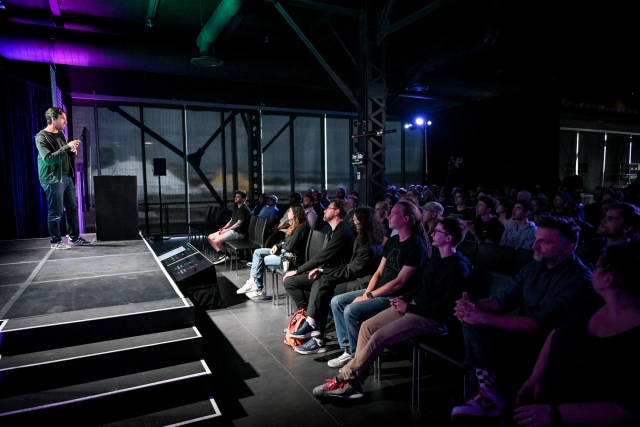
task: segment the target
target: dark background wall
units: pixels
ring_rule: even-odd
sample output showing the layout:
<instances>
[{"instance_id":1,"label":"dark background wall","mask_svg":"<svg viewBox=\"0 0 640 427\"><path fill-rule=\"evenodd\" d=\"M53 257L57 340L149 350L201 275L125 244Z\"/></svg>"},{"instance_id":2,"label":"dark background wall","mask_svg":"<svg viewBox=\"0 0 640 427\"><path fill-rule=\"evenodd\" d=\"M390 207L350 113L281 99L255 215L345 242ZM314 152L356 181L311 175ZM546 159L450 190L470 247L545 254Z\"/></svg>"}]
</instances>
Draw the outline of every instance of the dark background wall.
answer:
<instances>
[{"instance_id":1,"label":"dark background wall","mask_svg":"<svg viewBox=\"0 0 640 427\"><path fill-rule=\"evenodd\" d=\"M558 169L559 105L557 98L553 94L527 91L511 95L493 98L442 111L432 115L433 124L428 130L429 181L443 186L450 154L463 159L461 170L461 182L454 184L472 188L482 184L495 188L506 185L529 188L537 183L547 186L554 186Z\"/></svg>"}]
</instances>

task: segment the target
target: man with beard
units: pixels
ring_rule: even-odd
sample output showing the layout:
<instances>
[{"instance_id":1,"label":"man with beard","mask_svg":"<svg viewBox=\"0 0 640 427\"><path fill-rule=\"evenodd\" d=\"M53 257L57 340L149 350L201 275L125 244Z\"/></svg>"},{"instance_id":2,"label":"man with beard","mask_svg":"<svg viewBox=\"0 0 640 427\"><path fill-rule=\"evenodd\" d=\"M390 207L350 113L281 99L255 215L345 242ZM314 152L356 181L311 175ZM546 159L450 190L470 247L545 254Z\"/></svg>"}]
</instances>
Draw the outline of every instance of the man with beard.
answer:
<instances>
[{"instance_id":1,"label":"man with beard","mask_svg":"<svg viewBox=\"0 0 640 427\"><path fill-rule=\"evenodd\" d=\"M512 227L506 229L502 236L500 243L500 246L507 246L517 248L531 248L535 240L535 235L536 225L528 219L533 209L531 203L523 199L519 199L515 204L512 213L512 219L517 223Z\"/></svg>"},{"instance_id":2,"label":"man with beard","mask_svg":"<svg viewBox=\"0 0 640 427\"><path fill-rule=\"evenodd\" d=\"M612 204L605 216L601 221L595 233L600 237L590 240L576 251L576 255L587 265L595 264L599 258L604 249L611 246L622 245L626 245L633 240L637 240L637 234L640 229L640 209L636 206L629 203L621 202Z\"/></svg>"},{"instance_id":3,"label":"man with beard","mask_svg":"<svg viewBox=\"0 0 640 427\"><path fill-rule=\"evenodd\" d=\"M480 387L464 404L453 408L452 418L467 417L491 417L501 415L507 400L514 401L515 390L510 394L508 386L501 391L498 387L498 380L518 384L530 374L543 343L549 332L562 322L566 314L586 297L592 294L591 273L573 253L578 241L579 228L571 218L547 216L541 219L536 231L533 246L535 261L528 264L515 276L511 285L503 287L496 295L476 301L470 301L465 293L456 303L454 314L462 323L466 350L465 365L473 367Z\"/></svg>"}]
</instances>

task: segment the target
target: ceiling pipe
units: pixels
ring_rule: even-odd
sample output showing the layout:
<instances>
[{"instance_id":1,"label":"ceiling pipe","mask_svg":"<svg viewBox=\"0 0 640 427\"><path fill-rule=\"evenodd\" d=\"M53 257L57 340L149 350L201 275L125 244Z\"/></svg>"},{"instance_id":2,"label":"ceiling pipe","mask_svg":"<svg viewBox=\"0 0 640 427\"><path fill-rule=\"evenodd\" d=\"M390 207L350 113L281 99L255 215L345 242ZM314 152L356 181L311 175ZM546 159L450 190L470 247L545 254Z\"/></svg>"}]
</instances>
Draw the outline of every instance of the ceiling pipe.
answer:
<instances>
[{"instance_id":1,"label":"ceiling pipe","mask_svg":"<svg viewBox=\"0 0 640 427\"><path fill-rule=\"evenodd\" d=\"M243 4L243 0L221 0L218 6L202 29L196 40L197 45L200 53L200 57L191 59L191 62L195 65L209 67L219 66L223 64L223 61L216 59L213 55L213 46L216 39L235 16L238 12Z\"/></svg>"}]
</instances>

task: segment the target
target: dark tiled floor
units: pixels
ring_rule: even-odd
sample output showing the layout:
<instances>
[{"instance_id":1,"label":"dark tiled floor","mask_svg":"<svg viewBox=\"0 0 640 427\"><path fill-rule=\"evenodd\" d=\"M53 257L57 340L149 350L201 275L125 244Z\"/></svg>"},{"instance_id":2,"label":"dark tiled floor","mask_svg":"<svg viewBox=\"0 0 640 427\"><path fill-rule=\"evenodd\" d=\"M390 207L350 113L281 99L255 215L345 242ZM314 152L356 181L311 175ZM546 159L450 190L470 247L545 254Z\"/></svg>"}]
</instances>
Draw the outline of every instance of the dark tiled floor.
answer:
<instances>
[{"instance_id":1,"label":"dark tiled floor","mask_svg":"<svg viewBox=\"0 0 640 427\"><path fill-rule=\"evenodd\" d=\"M422 403L418 409L411 406L411 366L408 348L383 355L382 380L374 380L372 375L365 383L366 398L350 402L338 401L320 402L312 396L312 389L338 372L326 365L326 361L342 353L334 340L327 343L330 349L327 353L303 356L283 344L283 330L287 323L282 287L280 306L274 306L271 300L254 301L242 296L236 297L231 294L249 278L249 269L244 262L240 262L239 276L222 265L216 267L218 280L227 308L200 313L198 328L205 338L205 356L213 372L218 374L214 388L214 397L219 404L224 417L236 426L306 426L441 425L450 425L449 417L453 396L460 392L454 384L463 381L455 374L432 376L429 372L447 372L442 366L424 369ZM168 241L152 244L157 253L162 253L179 245L184 239L173 238Z\"/></svg>"}]
</instances>

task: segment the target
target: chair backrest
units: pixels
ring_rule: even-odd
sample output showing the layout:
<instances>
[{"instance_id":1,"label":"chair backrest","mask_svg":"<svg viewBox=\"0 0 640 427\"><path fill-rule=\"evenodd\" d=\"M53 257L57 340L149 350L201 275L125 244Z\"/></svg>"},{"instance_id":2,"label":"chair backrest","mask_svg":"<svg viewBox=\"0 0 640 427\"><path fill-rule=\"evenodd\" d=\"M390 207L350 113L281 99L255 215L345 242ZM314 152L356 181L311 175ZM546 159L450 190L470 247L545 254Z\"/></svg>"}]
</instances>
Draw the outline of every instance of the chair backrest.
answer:
<instances>
[{"instance_id":1,"label":"chair backrest","mask_svg":"<svg viewBox=\"0 0 640 427\"><path fill-rule=\"evenodd\" d=\"M457 250L459 252L463 255L470 261L473 266L475 262L476 253L478 246L478 242L471 240L464 240L458 245Z\"/></svg>"},{"instance_id":2,"label":"chair backrest","mask_svg":"<svg viewBox=\"0 0 640 427\"><path fill-rule=\"evenodd\" d=\"M247 240L251 241L251 242L255 241L256 229L256 225L258 217L254 215L251 215L248 230Z\"/></svg>"},{"instance_id":3,"label":"chair backrest","mask_svg":"<svg viewBox=\"0 0 640 427\"><path fill-rule=\"evenodd\" d=\"M513 262L516 252L515 248L483 243L479 243L475 258L474 265L476 269L489 271L504 274L511 275L513 271Z\"/></svg>"},{"instance_id":4,"label":"chair backrest","mask_svg":"<svg viewBox=\"0 0 640 427\"><path fill-rule=\"evenodd\" d=\"M215 226L215 222L220 208L218 206L214 206L210 205L207 210L207 212L206 221L209 226L213 227Z\"/></svg>"},{"instance_id":5,"label":"chair backrest","mask_svg":"<svg viewBox=\"0 0 640 427\"><path fill-rule=\"evenodd\" d=\"M218 228L223 226L228 223L231 219L233 213L231 210L222 208L221 207L219 215L217 221L219 222L216 224Z\"/></svg>"},{"instance_id":6,"label":"chair backrest","mask_svg":"<svg viewBox=\"0 0 640 427\"><path fill-rule=\"evenodd\" d=\"M260 217L256 217L257 219L255 223L255 227L254 234L253 238L249 237L250 241L260 246L264 245L263 244L265 231L267 223L267 219Z\"/></svg>"},{"instance_id":7,"label":"chair backrest","mask_svg":"<svg viewBox=\"0 0 640 427\"><path fill-rule=\"evenodd\" d=\"M326 237L327 233L320 231L314 230L310 232L309 244L308 245L306 260L310 260L319 253L323 249L324 245L324 241Z\"/></svg>"}]
</instances>

